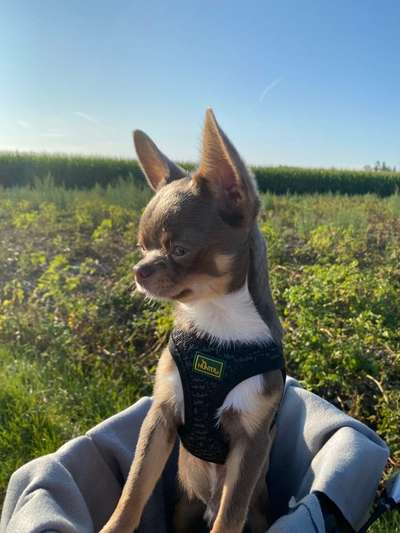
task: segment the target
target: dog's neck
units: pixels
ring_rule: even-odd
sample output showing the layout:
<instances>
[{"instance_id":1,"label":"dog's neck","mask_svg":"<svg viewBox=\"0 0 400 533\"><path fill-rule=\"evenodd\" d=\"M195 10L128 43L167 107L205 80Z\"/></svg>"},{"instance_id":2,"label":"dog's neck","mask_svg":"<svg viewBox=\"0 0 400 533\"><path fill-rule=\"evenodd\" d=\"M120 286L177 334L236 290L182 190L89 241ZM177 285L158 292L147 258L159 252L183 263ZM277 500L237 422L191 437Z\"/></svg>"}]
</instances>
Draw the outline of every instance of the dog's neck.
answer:
<instances>
[{"instance_id":1,"label":"dog's neck","mask_svg":"<svg viewBox=\"0 0 400 533\"><path fill-rule=\"evenodd\" d=\"M213 299L201 300L193 303L179 304L178 309L178 323L191 324L200 335L205 334L220 342L238 341L245 342L261 342L272 339L280 344L282 333L280 324L273 302L269 284L265 242L256 224L250 235L250 248L249 269L245 284L238 290Z\"/></svg>"},{"instance_id":2,"label":"dog's neck","mask_svg":"<svg viewBox=\"0 0 400 533\"><path fill-rule=\"evenodd\" d=\"M269 328L258 313L251 296L246 282L239 290L210 299L179 305L179 321L189 323L193 326L196 332L201 335L207 334L210 338L219 342L239 341L244 342L259 342L271 339L271 333Z\"/></svg>"},{"instance_id":3,"label":"dog's neck","mask_svg":"<svg viewBox=\"0 0 400 533\"><path fill-rule=\"evenodd\" d=\"M254 224L250 234L250 256L248 278L248 285L251 296L258 313L269 328L273 338L278 344L282 344L282 327L274 303L270 286L267 255L267 248L266 243L257 224Z\"/></svg>"}]
</instances>

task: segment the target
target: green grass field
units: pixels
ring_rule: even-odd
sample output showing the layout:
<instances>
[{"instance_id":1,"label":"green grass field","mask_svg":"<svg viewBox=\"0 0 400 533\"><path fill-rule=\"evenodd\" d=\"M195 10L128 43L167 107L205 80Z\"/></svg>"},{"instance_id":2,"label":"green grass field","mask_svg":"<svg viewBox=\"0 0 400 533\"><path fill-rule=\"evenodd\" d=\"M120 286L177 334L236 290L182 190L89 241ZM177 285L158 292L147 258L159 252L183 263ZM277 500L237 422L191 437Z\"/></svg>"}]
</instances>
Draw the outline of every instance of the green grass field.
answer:
<instances>
[{"instance_id":1,"label":"green grass field","mask_svg":"<svg viewBox=\"0 0 400 533\"><path fill-rule=\"evenodd\" d=\"M0 490L3 497L9 475L19 466L38 455L53 451L66 440L85 431L104 418L131 404L143 394L149 393L158 353L166 341L172 323L169 306L146 302L133 293L132 267L137 258L135 247L138 217L151 193L123 179L108 188L96 187L82 191L55 186L49 179L32 188L16 187L0 190ZM285 348L289 371L306 386L377 430L392 449L392 466L400 465L400 197L313 195L293 196L265 194L262 199L261 227L268 241L272 286L285 329ZM394 516L376 527L373 531L400 532L400 520Z\"/></svg>"}]
</instances>

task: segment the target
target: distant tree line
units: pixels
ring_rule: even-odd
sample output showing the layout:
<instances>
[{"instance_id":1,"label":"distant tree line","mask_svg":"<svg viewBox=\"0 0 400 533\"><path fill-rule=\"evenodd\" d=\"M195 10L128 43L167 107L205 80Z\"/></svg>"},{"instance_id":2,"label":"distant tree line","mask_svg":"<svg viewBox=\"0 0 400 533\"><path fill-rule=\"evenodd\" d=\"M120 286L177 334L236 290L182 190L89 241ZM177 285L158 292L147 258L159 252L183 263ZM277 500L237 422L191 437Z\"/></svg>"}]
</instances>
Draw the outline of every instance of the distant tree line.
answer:
<instances>
[{"instance_id":1,"label":"distant tree line","mask_svg":"<svg viewBox=\"0 0 400 533\"><path fill-rule=\"evenodd\" d=\"M392 172L396 172L397 170L396 166L391 167L384 162L385 161L380 162L379 160L373 165L366 165L364 166L364 170L369 171L379 171Z\"/></svg>"}]
</instances>

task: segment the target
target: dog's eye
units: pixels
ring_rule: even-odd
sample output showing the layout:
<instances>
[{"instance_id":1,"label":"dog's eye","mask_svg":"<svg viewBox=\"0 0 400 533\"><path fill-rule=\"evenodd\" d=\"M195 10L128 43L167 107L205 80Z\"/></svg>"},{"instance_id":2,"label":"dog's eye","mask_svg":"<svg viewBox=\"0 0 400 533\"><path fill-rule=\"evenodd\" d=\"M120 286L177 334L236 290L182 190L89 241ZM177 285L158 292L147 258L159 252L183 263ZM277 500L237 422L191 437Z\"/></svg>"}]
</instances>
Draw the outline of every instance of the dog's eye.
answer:
<instances>
[{"instance_id":1,"label":"dog's eye","mask_svg":"<svg viewBox=\"0 0 400 533\"><path fill-rule=\"evenodd\" d=\"M172 255L176 256L177 257L181 257L185 255L186 254L186 250L181 246L177 246L179 245L175 246L174 246L172 250Z\"/></svg>"}]
</instances>

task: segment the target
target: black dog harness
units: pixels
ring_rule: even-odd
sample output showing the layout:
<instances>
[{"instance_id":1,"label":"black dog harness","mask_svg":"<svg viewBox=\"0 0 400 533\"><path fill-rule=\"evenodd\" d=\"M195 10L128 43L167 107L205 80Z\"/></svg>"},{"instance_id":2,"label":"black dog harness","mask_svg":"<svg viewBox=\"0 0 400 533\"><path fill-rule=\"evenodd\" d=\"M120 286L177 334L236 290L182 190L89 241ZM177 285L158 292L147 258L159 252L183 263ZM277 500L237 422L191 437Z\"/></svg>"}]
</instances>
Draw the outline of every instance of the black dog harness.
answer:
<instances>
[{"instance_id":1,"label":"black dog harness","mask_svg":"<svg viewBox=\"0 0 400 533\"><path fill-rule=\"evenodd\" d=\"M228 437L217 423L217 411L222 405L229 392L239 383L253 376L271 371L280 369L285 380L285 363L281 347L273 341L263 344L231 342L222 345L191 333L175 329L170 336L169 349L178 369L181 379L184 397L184 424L177 429L183 446L193 455L206 461L220 464L224 464L230 447Z\"/></svg>"}]
</instances>

